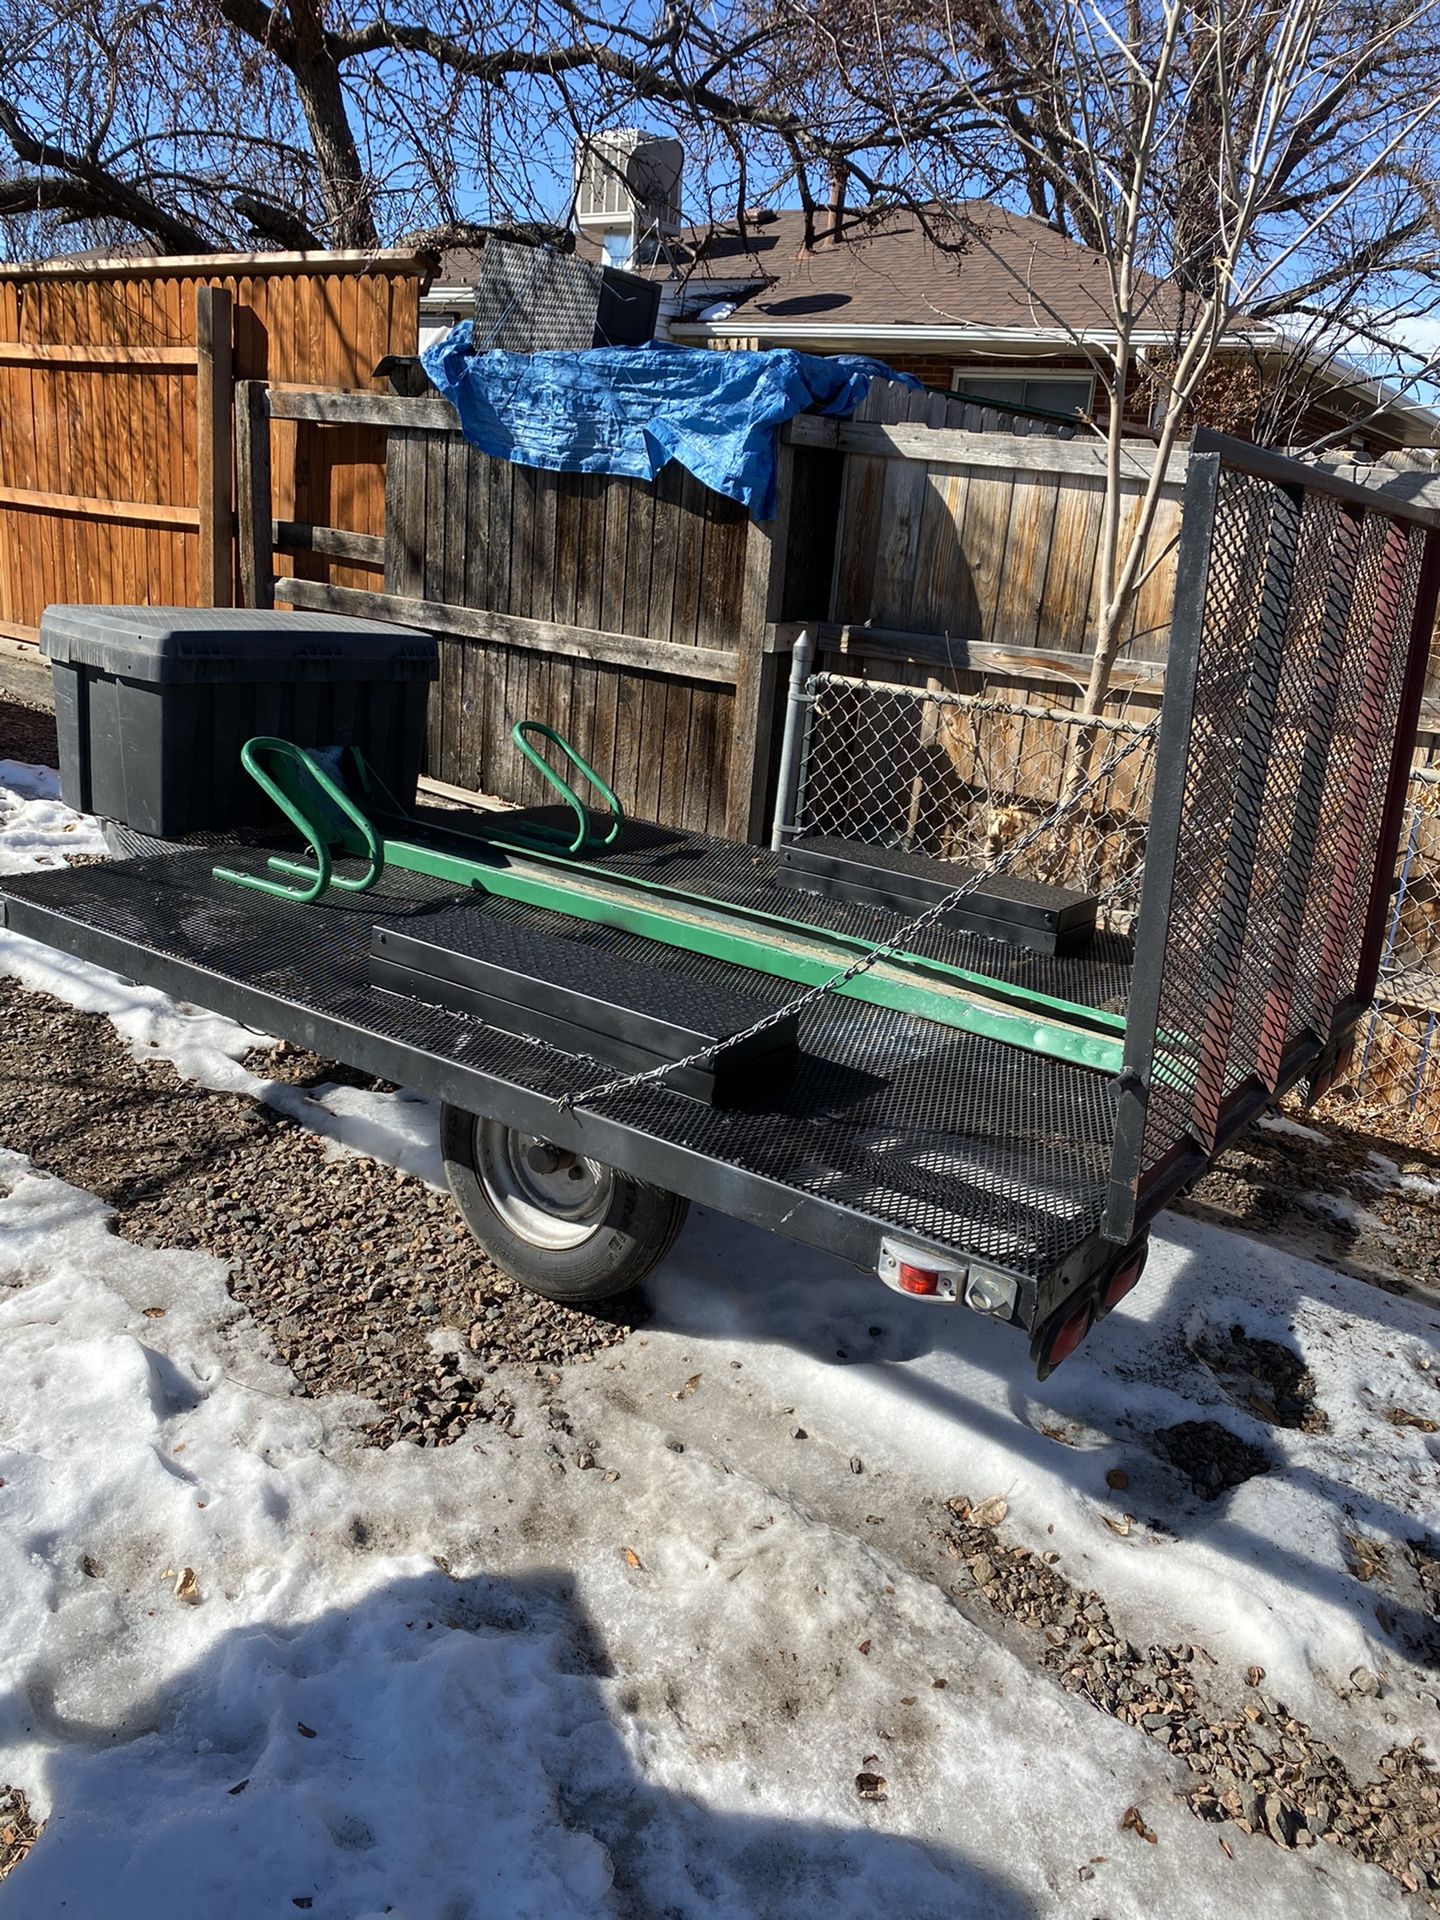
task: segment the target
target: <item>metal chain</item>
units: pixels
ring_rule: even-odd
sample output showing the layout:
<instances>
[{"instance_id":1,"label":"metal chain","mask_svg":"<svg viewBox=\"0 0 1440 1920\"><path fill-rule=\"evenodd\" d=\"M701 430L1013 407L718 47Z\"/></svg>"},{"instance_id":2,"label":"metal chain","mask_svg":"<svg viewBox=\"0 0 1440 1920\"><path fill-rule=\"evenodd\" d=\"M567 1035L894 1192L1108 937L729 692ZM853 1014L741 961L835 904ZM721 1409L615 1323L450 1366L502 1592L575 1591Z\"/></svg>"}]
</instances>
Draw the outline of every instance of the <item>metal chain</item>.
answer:
<instances>
[{"instance_id":1,"label":"metal chain","mask_svg":"<svg viewBox=\"0 0 1440 1920\"><path fill-rule=\"evenodd\" d=\"M1004 850L990 869L979 871L896 932L891 939L867 951L842 970L756 1021L751 1027L716 1044L654 1068L619 1076L558 1098L557 1106L565 1113L641 1085L663 1080L667 1075L707 1063L721 1047L748 1041L804 1010L912 944L914 936L926 931L969 895L1007 868L1041 836L1096 790L1122 762L1157 734L1158 716L1124 744L1113 749L1094 772L1075 792L1061 801Z\"/></svg>"}]
</instances>

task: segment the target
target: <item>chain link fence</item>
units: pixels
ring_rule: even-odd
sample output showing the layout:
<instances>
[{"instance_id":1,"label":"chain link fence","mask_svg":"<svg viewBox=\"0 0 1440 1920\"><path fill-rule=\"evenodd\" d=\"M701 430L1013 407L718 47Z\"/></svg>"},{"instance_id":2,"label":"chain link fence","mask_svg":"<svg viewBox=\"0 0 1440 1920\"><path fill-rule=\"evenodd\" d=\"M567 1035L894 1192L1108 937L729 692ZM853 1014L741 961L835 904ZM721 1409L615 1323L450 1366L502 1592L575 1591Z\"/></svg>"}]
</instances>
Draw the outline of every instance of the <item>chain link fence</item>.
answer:
<instances>
[{"instance_id":1,"label":"chain link fence","mask_svg":"<svg viewBox=\"0 0 1440 1920\"><path fill-rule=\"evenodd\" d=\"M1440 768L1418 769L1411 776L1395 900L1387 933L1376 1004L1360 1032L1354 1076L1355 1093L1369 1104L1398 1107L1440 1133Z\"/></svg>"},{"instance_id":2,"label":"chain link fence","mask_svg":"<svg viewBox=\"0 0 1440 1920\"><path fill-rule=\"evenodd\" d=\"M794 819L799 836L830 836L929 856L984 872L1006 861L1007 850L1033 834L1013 871L1099 895L1101 925L1126 933L1138 912L1153 775L1154 739L1142 740L1077 808L1034 832L1059 801L1090 735L1097 764L1112 747L1144 733L1158 706L1153 696L1120 697L1098 722L1062 707L946 691L934 682L915 687L817 672L812 678ZM1358 1037L1352 1087L1365 1102L1431 1120L1440 1136L1440 767L1414 772L1379 996Z\"/></svg>"},{"instance_id":3,"label":"chain link fence","mask_svg":"<svg viewBox=\"0 0 1440 1920\"><path fill-rule=\"evenodd\" d=\"M1064 708L871 680L858 680L821 672L812 677L794 821L799 836L834 837L953 862L960 869L990 870L1003 860L1015 874L1100 895L1102 924L1113 930L1126 931L1137 911L1153 770L1154 737L1143 738L1156 715L1154 699L1089 720ZM1047 822L1063 796L1119 746L1137 743L1079 804ZM1006 856L1026 843L1012 863Z\"/></svg>"}]
</instances>

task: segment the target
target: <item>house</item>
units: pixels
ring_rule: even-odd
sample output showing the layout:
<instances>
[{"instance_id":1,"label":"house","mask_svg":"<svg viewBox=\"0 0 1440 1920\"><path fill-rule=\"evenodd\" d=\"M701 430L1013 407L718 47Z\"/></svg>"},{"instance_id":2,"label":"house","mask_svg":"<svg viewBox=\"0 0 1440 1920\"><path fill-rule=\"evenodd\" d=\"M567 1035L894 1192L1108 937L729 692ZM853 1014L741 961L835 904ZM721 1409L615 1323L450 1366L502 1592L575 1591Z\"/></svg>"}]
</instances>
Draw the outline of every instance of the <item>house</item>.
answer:
<instances>
[{"instance_id":1,"label":"house","mask_svg":"<svg viewBox=\"0 0 1440 1920\"><path fill-rule=\"evenodd\" d=\"M978 202L964 209L971 236L954 250L936 243L911 211L849 212L837 222L822 213L810 246L801 210L752 210L741 223L703 227L681 225L675 145L630 133L606 135L599 180L583 160L577 168L577 248L593 258L662 280L661 338L709 348L790 346L817 353L869 353L937 388L958 392L1001 409L1081 418L1097 408L1097 375L1084 350L1113 343L1103 259L1038 220ZM1440 415L1333 356L1306 352L1278 326L1249 326L1225 341L1198 410L1203 422L1246 437L1267 427L1261 412L1282 388L1288 400L1283 437L1310 440L1329 435L1364 452L1440 444ZM1154 285L1148 314L1134 336L1126 407L1137 432L1152 424L1157 392L1152 368L1173 351L1175 306L1163 286ZM421 308L422 345L469 314L478 253L446 254ZM651 149L659 150L660 166L643 164ZM621 176L641 189L627 194Z\"/></svg>"}]
</instances>

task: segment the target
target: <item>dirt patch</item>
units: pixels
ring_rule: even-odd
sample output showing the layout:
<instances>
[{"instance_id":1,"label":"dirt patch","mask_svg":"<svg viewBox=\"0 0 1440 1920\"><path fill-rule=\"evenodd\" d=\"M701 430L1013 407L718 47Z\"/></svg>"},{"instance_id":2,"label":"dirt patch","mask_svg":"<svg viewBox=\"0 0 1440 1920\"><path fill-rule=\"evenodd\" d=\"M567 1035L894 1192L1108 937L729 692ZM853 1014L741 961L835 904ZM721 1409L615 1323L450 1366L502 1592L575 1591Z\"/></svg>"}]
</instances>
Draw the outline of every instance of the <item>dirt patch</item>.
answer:
<instances>
[{"instance_id":1,"label":"dirt patch","mask_svg":"<svg viewBox=\"0 0 1440 1920\"><path fill-rule=\"evenodd\" d=\"M1192 1350L1216 1376L1237 1405L1273 1426L1312 1433L1327 1430L1329 1419L1316 1401L1316 1381L1297 1352L1267 1338L1250 1334L1237 1323L1224 1335L1210 1328L1192 1342Z\"/></svg>"},{"instance_id":2,"label":"dirt patch","mask_svg":"<svg viewBox=\"0 0 1440 1920\"><path fill-rule=\"evenodd\" d=\"M1428 1599L1430 1612L1440 1622L1440 1550L1432 1539L1422 1538L1408 1540L1404 1549L1420 1587Z\"/></svg>"},{"instance_id":3,"label":"dirt patch","mask_svg":"<svg viewBox=\"0 0 1440 1920\"><path fill-rule=\"evenodd\" d=\"M1347 1564L1353 1577L1367 1584L1377 1580L1384 1580L1388 1573L1388 1559L1384 1543L1365 1535L1347 1530L1342 1535L1344 1542Z\"/></svg>"},{"instance_id":4,"label":"dirt patch","mask_svg":"<svg viewBox=\"0 0 1440 1920\"><path fill-rule=\"evenodd\" d=\"M485 1259L447 1197L384 1165L352 1158L328 1159L325 1141L251 1099L208 1092L182 1080L166 1062L137 1063L103 1016L86 1015L0 978L0 1142L115 1207L117 1232L139 1244L203 1250L230 1264L230 1293L266 1328L306 1393L360 1392L384 1409L371 1434L379 1445L401 1437L432 1446L457 1440L477 1419L508 1427L515 1417L503 1370L518 1363L540 1379L568 1360L589 1358L631 1330L644 1308L639 1296L584 1313L527 1294ZM298 1049L255 1061L259 1072L303 1086L326 1080L378 1085Z\"/></svg>"},{"instance_id":5,"label":"dirt patch","mask_svg":"<svg viewBox=\"0 0 1440 1920\"><path fill-rule=\"evenodd\" d=\"M0 1882L21 1863L43 1831L32 1817L25 1794L17 1787L0 1785Z\"/></svg>"},{"instance_id":6,"label":"dirt patch","mask_svg":"<svg viewBox=\"0 0 1440 1920\"><path fill-rule=\"evenodd\" d=\"M40 707L31 705L0 695L0 758L36 765L55 767L58 763L58 748L54 715Z\"/></svg>"},{"instance_id":7,"label":"dirt patch","mask_svg":"<svg viewBox=\"0 0 1440 1920\"><path fill-rule=\"evenodd\" d=\"M1328 1843L1380 1868L1440 1913L1440 1775L1416 1745L1395 1747L1380 1758L1375 1778L1360 1783L1336 1751L1263 1689L1264 1670L1252 1666L1244 1678L1226 1676L1202 1645L1134 1647L1117 1631L1100 1594L1073 1587L1057 1568L1058 1555L1005 1544L995 1528L975 1524L968 1499L948 1502L945 1548L968 1569L965 1585L977 1590L992 1610L1042 1642L1041 1660L1067 1690L1164 1745L1194 1777L1183 1799L1196 1818L1264 1836L1288 1851ZM1372 1696L1381 1690L1377 1677L1358 1668L1352 1678L1354 1692Z\"/></svg>"},{"instance_id":8,"label":"dirt patch","mask_svg":"<svg viewBox=\"0 0 1440 1920\"><path fill-rule=\"evenodd\" d=\"M1434 1168L1440 1165L1440 1146L1433 1117L1408 1112L1396 1105L1375 1103L1343 1084L1318 1104L1312 1117L1316 1126L1340 1136L1365 1137L1373 1144L1382 1142L1391 1153L1397 1145L1410 1150Z\"/></svg>"},{"instance_id":9,"label":"dirt patch","mask_svg":"<svg viewBox=\"0 0 1440 1920\"><path fill-rule=\"evenodd\" d=\"M1331 1102L1317 1112L1282 1116L1303 1132L1253 1127L1175 1204L1175 1211L1265 1236L1321 1263L1392 1290L1440 1296L1440 1235L1434 1230L1440 1199L1440 1143L1399 1112Z\"/></svg>"},{"instance_id":10,"label":"dirt patch","mask_svg":"<svg viewBox=\"0 0 1440 1920\"><path fill-rule=\"evenodd\" d=\"M1155 1432L1152 1439L1159 1454L1189 1480L1195 1493L1210 1501L1270 1469L1273 1463L1265 1452L1215 1421L1186 1421Z\"/></svg>"},{"instance_id":11,"label":"dirt patch","mask_svg":"<svg viewBox=\"0 0 1440 1920\"><path fill-rule=\"evenodd\" d=\"M1400 1407L1392 1407L1386 1411L1386 1420L1394 1426L1411 1428L1426 1434L1434 1434L1440 1431L1440 1423L1428 1417Z\"/></svg>"}]
</instances>

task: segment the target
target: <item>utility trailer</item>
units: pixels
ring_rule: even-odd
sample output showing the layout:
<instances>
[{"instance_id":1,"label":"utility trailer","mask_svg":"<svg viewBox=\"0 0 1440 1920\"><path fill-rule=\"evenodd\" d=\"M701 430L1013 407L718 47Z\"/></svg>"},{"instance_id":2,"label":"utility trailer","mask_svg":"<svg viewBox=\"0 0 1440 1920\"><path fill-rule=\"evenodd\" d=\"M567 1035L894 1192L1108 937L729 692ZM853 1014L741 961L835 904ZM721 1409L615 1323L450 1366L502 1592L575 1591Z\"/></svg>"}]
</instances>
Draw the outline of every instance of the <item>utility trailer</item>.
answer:
<instances>
[{"instance_id":1,"label":"utility trailer","mask_svg":"<svg viewBox=\"0 0 1440 1920\"><path fill-rule=\"evenodd\" d=\"M558 774L562 806L511 815L414 807L416 636L394 636L393 699L335 693L354 656L328 657L312 618L304 689L257 685L212 703L253 730L245 765L296 832L231 827L227 783L198 808L189 792L181 845L108 788L130 858L4 880L0 912L14 930L439 1100L451 1191L482 1245L524 1285L571 1302L605 1298L642 1276L671 1244L691 1199L842 1256L907 1295L961 1304L1024 1330L1042 1378L1140 1278L1150 1221L1263 1108L1302 1081L1316 1094L1333 1078L1373 995L1440 585L1440 538L1432 512L1216 435L1199 434L1190 460L1139 917L1131 934L1093 927L1093 901L997 870L953 886L896 831L843 842L803 832L804 787L828 752L826 674L794 676L774 848L741 846L585 808ZM136 713L195 668L95 655L67 685L62 776L72 804L93 803L93 758L138 735ZM211 721L190 712L181 749L156 735L148 751L212 767Z\"/></svg>"}]
</instances>

